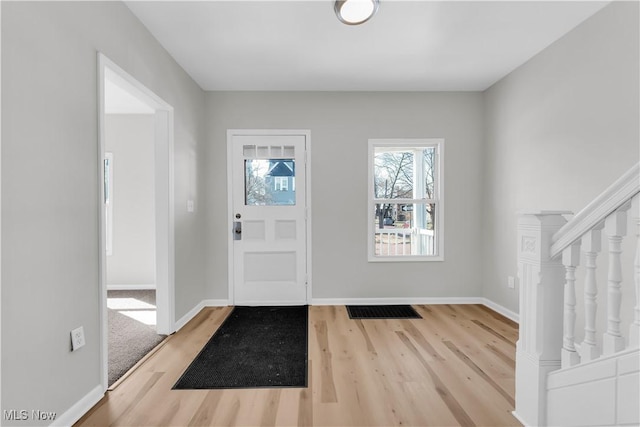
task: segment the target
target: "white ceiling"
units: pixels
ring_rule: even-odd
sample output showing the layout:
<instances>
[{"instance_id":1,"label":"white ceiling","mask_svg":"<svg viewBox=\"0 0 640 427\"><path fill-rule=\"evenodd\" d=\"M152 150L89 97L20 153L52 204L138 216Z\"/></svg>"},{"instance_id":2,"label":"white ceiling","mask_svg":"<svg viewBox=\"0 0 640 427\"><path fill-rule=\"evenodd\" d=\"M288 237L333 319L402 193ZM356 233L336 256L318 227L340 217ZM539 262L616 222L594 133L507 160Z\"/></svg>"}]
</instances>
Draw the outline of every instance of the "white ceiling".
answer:
<instances>
[{"instance_id":1,"label":"white ceiling","mask_svg":"<svg viewBox=\"0 0 640 427\"><path fill-rule=\"evenodd\" d=\"M267 1L220 0L213 1L125 1L129 8L178 62L204 90L253 90L284 91L289 90L354 91L483 91L609 3L592 1L414 1L382 0L378 14L361 26L348 26L339 22L333 11L333 0Z\"/></svg>"}]
</instances>

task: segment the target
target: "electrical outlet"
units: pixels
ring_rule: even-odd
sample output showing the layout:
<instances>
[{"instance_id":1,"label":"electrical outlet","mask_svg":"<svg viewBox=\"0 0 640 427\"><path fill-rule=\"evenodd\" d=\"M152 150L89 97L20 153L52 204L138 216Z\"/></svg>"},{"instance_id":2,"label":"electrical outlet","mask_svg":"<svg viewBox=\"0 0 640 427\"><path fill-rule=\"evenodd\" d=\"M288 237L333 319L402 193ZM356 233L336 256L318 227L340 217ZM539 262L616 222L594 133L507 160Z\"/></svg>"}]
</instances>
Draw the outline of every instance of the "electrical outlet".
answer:
<instances>
[{"instance_id":1,"label":"electrical outlet","mask_svg":"<svg viewBox=\"0 0 640 427\"><path fill-rule=\"evenodd\" d=\"M515 287L515 278L512 276L508 276L508 282L507 284L509 289L514 289Z\"/></svg>"},{"instance_id":2,"label":"electrical outlet","mask_svg":"<svg viewBox=\"0 0 640 427\"><path fill-rule=\"evenodd\" d=\"M77 350L85 345L85 341L84 330L82 326L71 331L72 351L76 351Z\"/></svg>"}]
</instances>

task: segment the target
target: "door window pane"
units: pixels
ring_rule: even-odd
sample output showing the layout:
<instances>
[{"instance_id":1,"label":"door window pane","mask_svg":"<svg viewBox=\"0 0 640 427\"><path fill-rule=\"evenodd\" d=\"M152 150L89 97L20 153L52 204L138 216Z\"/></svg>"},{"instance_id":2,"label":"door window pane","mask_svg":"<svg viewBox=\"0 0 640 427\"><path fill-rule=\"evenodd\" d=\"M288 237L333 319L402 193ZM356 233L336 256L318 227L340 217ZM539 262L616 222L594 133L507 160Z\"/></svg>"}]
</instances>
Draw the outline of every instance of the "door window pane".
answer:
<instances>
[{"instance_id":1,"label":"door window pane","mask_svg":"<svg viewBox=\"0 0 640 427\"><path fill-rule=\"evenodd\" d=\"M247 159L245 162L245 205L266 206L295 205L295 161L291 159Z\"/></svg>"}]
</instances>

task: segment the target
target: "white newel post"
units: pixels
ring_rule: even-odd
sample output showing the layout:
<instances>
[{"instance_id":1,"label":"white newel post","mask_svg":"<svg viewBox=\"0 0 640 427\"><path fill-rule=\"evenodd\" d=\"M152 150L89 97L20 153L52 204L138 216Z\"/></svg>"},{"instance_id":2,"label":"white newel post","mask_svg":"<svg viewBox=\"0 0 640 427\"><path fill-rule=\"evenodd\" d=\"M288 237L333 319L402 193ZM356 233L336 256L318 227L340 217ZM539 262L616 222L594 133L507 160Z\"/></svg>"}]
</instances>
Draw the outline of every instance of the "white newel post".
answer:
<instances>
[{"instance_id":1,"label":"white newel post","mask_svg":"<svg viewBox=\"0 0 640 427\"><path fill-rule=\"evenodd\" d=\"M624 349L625 345L620 329L621 287L622 276L621 255L622 251L621 246L622 239L626 234L627 219L626 212L630 205L627 206L611 214L605 221L605 232L608 238L609 244L609 255L607 305L607 329L603 337L603 354L607 355L615 353Z\"/></svg>"},{"instance_id":2,"label":"white newel post","mask_svg":"<svg viewBox=\"0 0 640 427\"><path fill-rule=\"evenodd\" d=\"M547 373L561 368L561 350L563 343L563 291L565 280L565 270L561 257L550 259L550 251L553 235L567 222L562 215L571 212L541 212L521 215L518 222L518 274L521 285L520 294L520 318L519 339L516 346L516 382L515 415L526 425L534 425L538 426L546 424L546 385Z\"/></svg>"}]
</instances>

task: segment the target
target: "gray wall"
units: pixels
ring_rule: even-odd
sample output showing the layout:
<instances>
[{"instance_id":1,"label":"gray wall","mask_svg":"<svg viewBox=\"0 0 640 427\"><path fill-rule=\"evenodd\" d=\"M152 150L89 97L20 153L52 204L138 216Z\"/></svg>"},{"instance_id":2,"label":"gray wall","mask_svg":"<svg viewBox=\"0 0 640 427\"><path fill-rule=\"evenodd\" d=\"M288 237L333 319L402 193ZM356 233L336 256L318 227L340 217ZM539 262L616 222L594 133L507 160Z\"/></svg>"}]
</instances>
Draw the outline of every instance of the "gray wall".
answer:
<instances>
[{"instance_id":1,"label":"gray wall","mask_svg":"<svg viewBox=\"0 0 640 427\"><path fill-rule=\"evenodd\" d=\"M200 209L194 214L186 214L186 197L202 198L202 162L204 94L121 2L3 2L2 9L2 262L2 409L38 409L63 413L100 383L98 225L97 52L101 51L175 108L176 298L176 317L180 317L202 300L205 293L204 274L204 244L200 230L204 229L204 212ZM70 330L81 325L85 328L86 346L75 353L70 351Z\"/></svg>"},{"instance_id":2,"label":"gray wall","mask_svg":"<svg viewBox=\"0 0 640 427\"><path fill-rule=\"evenodd\" d=\"M216 197L209 200L208 246L209 260L208 278L212 286L211 298L227 298L227 238L229 226L227 222L227 199L226 132L229 128L272 129L309 129L311 133L312 237L313 298L416 297L462 297L481 296L481 265L479 252L481 247L482 165L482 95L478 93L312 93L210 92L207 96L207 106L209 142L207 155L207 189ZM367 142L369 138L391 138L395 137L413 138L440 137L445 138L445 261L420 263L367 263Z\"/></svg>"},{"instance_id":3,"label":"gray wall","mask_svg":"<svg viewBox=\"0 0 640 427\"><path fill-rule=\"evenodd\" d=\"M507 275L516 276L516 212L538 210L570 210L577 212L639 160L639 87L638 2L617 2L608 6L485 92L486 127L484 165L486 184L484 194L484 296L514 311L518 310L518 292L506 288Z\"/></svg>"},{"instance_id":4,"label":"gray wall","mask_svg":"<svg viewBox=\"0 0 640 427\"><path fill-rule=\"evenodd\" d=\"M484 93L203 93L120 2L2 2L2 355L2 409L35 408L62 413L100 383L99 337L97 80L96 53L100 50L175 108L176 318L180 318L204 298L227 298L226 129L231 128L310 128L312 137L313 294L314 298L484 296L517 312L517 292L506 289L506 276L515 274L515 222L518 209L580 209L638 159L638 4L628 3L611 5ZM446 261L433 263L368 263L366 251L367 167L367 139L397 137L445 137ZM87 346L71 354L68 331L81 325L86 329ZM186 213L186 200L196 199L196 213ZM347 224L336 238L336 218Z\"/></svg>"},{"instance_id":5,"label":"gray wall","mask_svg":"<svg viewBox=\"0 0 640 427\"><path fill-rule=\"evenodd\" d=\"M107 285L155 285L155 210L154 127L155 119L153 115L143 114L107 114L105 124L105 150L113 154L112 200L113 220L113 251L111 256L107 255Z\"/></svg>"}]
</instances>

